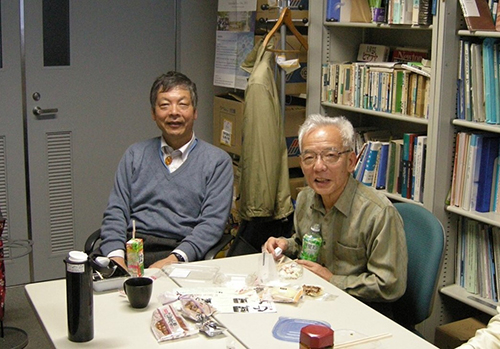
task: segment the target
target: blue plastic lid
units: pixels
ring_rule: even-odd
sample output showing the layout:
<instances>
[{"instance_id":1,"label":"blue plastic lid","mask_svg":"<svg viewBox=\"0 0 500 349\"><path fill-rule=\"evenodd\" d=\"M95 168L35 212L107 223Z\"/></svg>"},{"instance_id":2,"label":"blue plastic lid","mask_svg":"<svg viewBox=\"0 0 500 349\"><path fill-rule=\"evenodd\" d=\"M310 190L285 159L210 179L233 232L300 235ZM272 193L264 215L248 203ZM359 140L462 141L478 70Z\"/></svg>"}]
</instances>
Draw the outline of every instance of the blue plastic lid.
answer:
<instances>
[{"instance_id":1,"label":"blue plastic lid","mask_svg":"<svg viewBox=\"0 0 500 349\"><path fill-rule=\"evenodd\" d=\"M300 332L302 328L308 325L323 325L331 328L331 325L327 322L315 320L302 319L283 317L279 317L278 321L274 326L272 332L274 337L280 340L299 343L300 339Z\"/></svg>"}]
</instances>

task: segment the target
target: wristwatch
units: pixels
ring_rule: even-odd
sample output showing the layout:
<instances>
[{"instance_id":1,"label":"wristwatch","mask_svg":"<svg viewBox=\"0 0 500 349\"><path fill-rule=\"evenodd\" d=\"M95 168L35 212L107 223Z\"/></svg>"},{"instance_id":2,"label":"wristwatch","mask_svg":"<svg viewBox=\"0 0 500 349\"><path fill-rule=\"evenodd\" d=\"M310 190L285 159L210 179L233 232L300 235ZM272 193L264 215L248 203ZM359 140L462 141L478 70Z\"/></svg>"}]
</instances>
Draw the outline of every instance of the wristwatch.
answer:
<instances>
[{"instance_id":1,"label":"wristwatch","mask_svg":"<svg viewBox=\"0 0 500 349\"><path fill-rule=\"evenodd\" d=\"M184 257L180 254L176 252L171 252L170 255L172 255L176 257L178 261L182 262L186 262L185 261Z\"/></svg>"}]
</instances>

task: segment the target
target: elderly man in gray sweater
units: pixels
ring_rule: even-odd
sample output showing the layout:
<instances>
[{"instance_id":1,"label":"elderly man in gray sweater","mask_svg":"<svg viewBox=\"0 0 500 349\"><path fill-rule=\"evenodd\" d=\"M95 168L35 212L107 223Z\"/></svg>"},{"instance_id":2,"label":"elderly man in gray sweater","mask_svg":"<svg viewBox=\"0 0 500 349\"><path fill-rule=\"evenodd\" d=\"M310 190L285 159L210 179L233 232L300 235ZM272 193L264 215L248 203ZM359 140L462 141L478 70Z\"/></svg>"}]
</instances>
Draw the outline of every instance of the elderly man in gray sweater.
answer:
<instances>
[{"instance_id":1,"label":"elderly man in gray sweater","mask_svg":"<svg viewBox=\"0 0 500 349\"><path fill-rule=\"evenodd\" d=\"M127 149L118 166L114 183L104 215L101 230L101 252L126 268L125 255L126 241L131 238L132 222L136 223L136 237L144 239L144 266L160 268L171 262L183 261L187 262L202 259L209 249L219 241L225 227L231 209L233 179L232 162L228 154L222 150L196 137L193 131L194 122L197 118L197 96L196 85L185 75L175 72L170 72L157 78L151 89L150 98L153 119L163 134L159 137L150 139L134 144Z\"/></svg>"}]
</instances>

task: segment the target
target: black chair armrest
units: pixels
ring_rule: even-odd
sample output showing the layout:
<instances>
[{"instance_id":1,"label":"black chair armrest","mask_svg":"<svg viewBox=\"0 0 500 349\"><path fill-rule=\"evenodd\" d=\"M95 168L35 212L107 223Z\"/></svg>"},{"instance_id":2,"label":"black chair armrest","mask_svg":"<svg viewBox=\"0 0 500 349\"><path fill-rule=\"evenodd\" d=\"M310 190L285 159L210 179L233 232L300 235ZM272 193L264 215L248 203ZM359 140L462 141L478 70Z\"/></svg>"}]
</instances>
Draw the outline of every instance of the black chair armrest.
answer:
<instances>
[{"instance_id":1,"label":"black chair armrest","mask_svg":"<svg viewBox=\"0 0 500 349\"><path fill-rule=\"evenodd\" d=\"M233 235L228 233L224 233L221 238L216 245L213 246L207 253L204 258L205 260L209 260L214 259L217 254L227 245L234 239Z\"/></svg>"},{"instance_id":2,"label":"black chair armrest","mask_svg":"<svg viewBox=\"0 0 500 349\"><path fill-rule=\"evenodd\" d=\"M98 243L100 239L100 234L101 230L99 227L99 229L93 232L87 239L84 246L84 252L88 254L89 254L95 250Z\"/></svg>"}]
</instances>

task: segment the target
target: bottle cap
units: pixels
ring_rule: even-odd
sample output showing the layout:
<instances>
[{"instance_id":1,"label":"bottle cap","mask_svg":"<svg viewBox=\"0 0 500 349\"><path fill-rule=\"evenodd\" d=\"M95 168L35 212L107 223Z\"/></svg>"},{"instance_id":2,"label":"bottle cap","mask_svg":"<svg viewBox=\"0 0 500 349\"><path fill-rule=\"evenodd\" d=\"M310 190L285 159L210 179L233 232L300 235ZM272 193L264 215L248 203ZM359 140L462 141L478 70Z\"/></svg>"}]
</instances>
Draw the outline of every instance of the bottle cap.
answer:
<instances>
[{"instance_id":1,"label":"bottle cap","mask_svg":"<svg viewBox=\"0 0 500 349\"><path fill-rule=\"evenodd\" d=\"M73 262L77 262L79 263L87 261L88 257L89 256L85 253L81 251L70 251L68 255L68 257L69 261Z\"/></svg>"},{"instance_id":2,"label":"bottle cap","mask_svg":"<svg viewBox=\"0 0 500 349\"><path fill-rule=\"evenodd\" d=\"M277 256L281 255L282 251L283 250L279 247L276 247L274 251L275 256Z\"/></svg>"},{"instance_id":3,"label":"bottle cap","mask_svg":"<svg viewBox=\"0 0 500 349\"><path fill-rule=\"evenodd\" d=\"M318 223L314 224L311 227L311 231L318 233L319 233L321 229L320 228L320 224L316 224Z\"/></svg>"}]
</instances>

